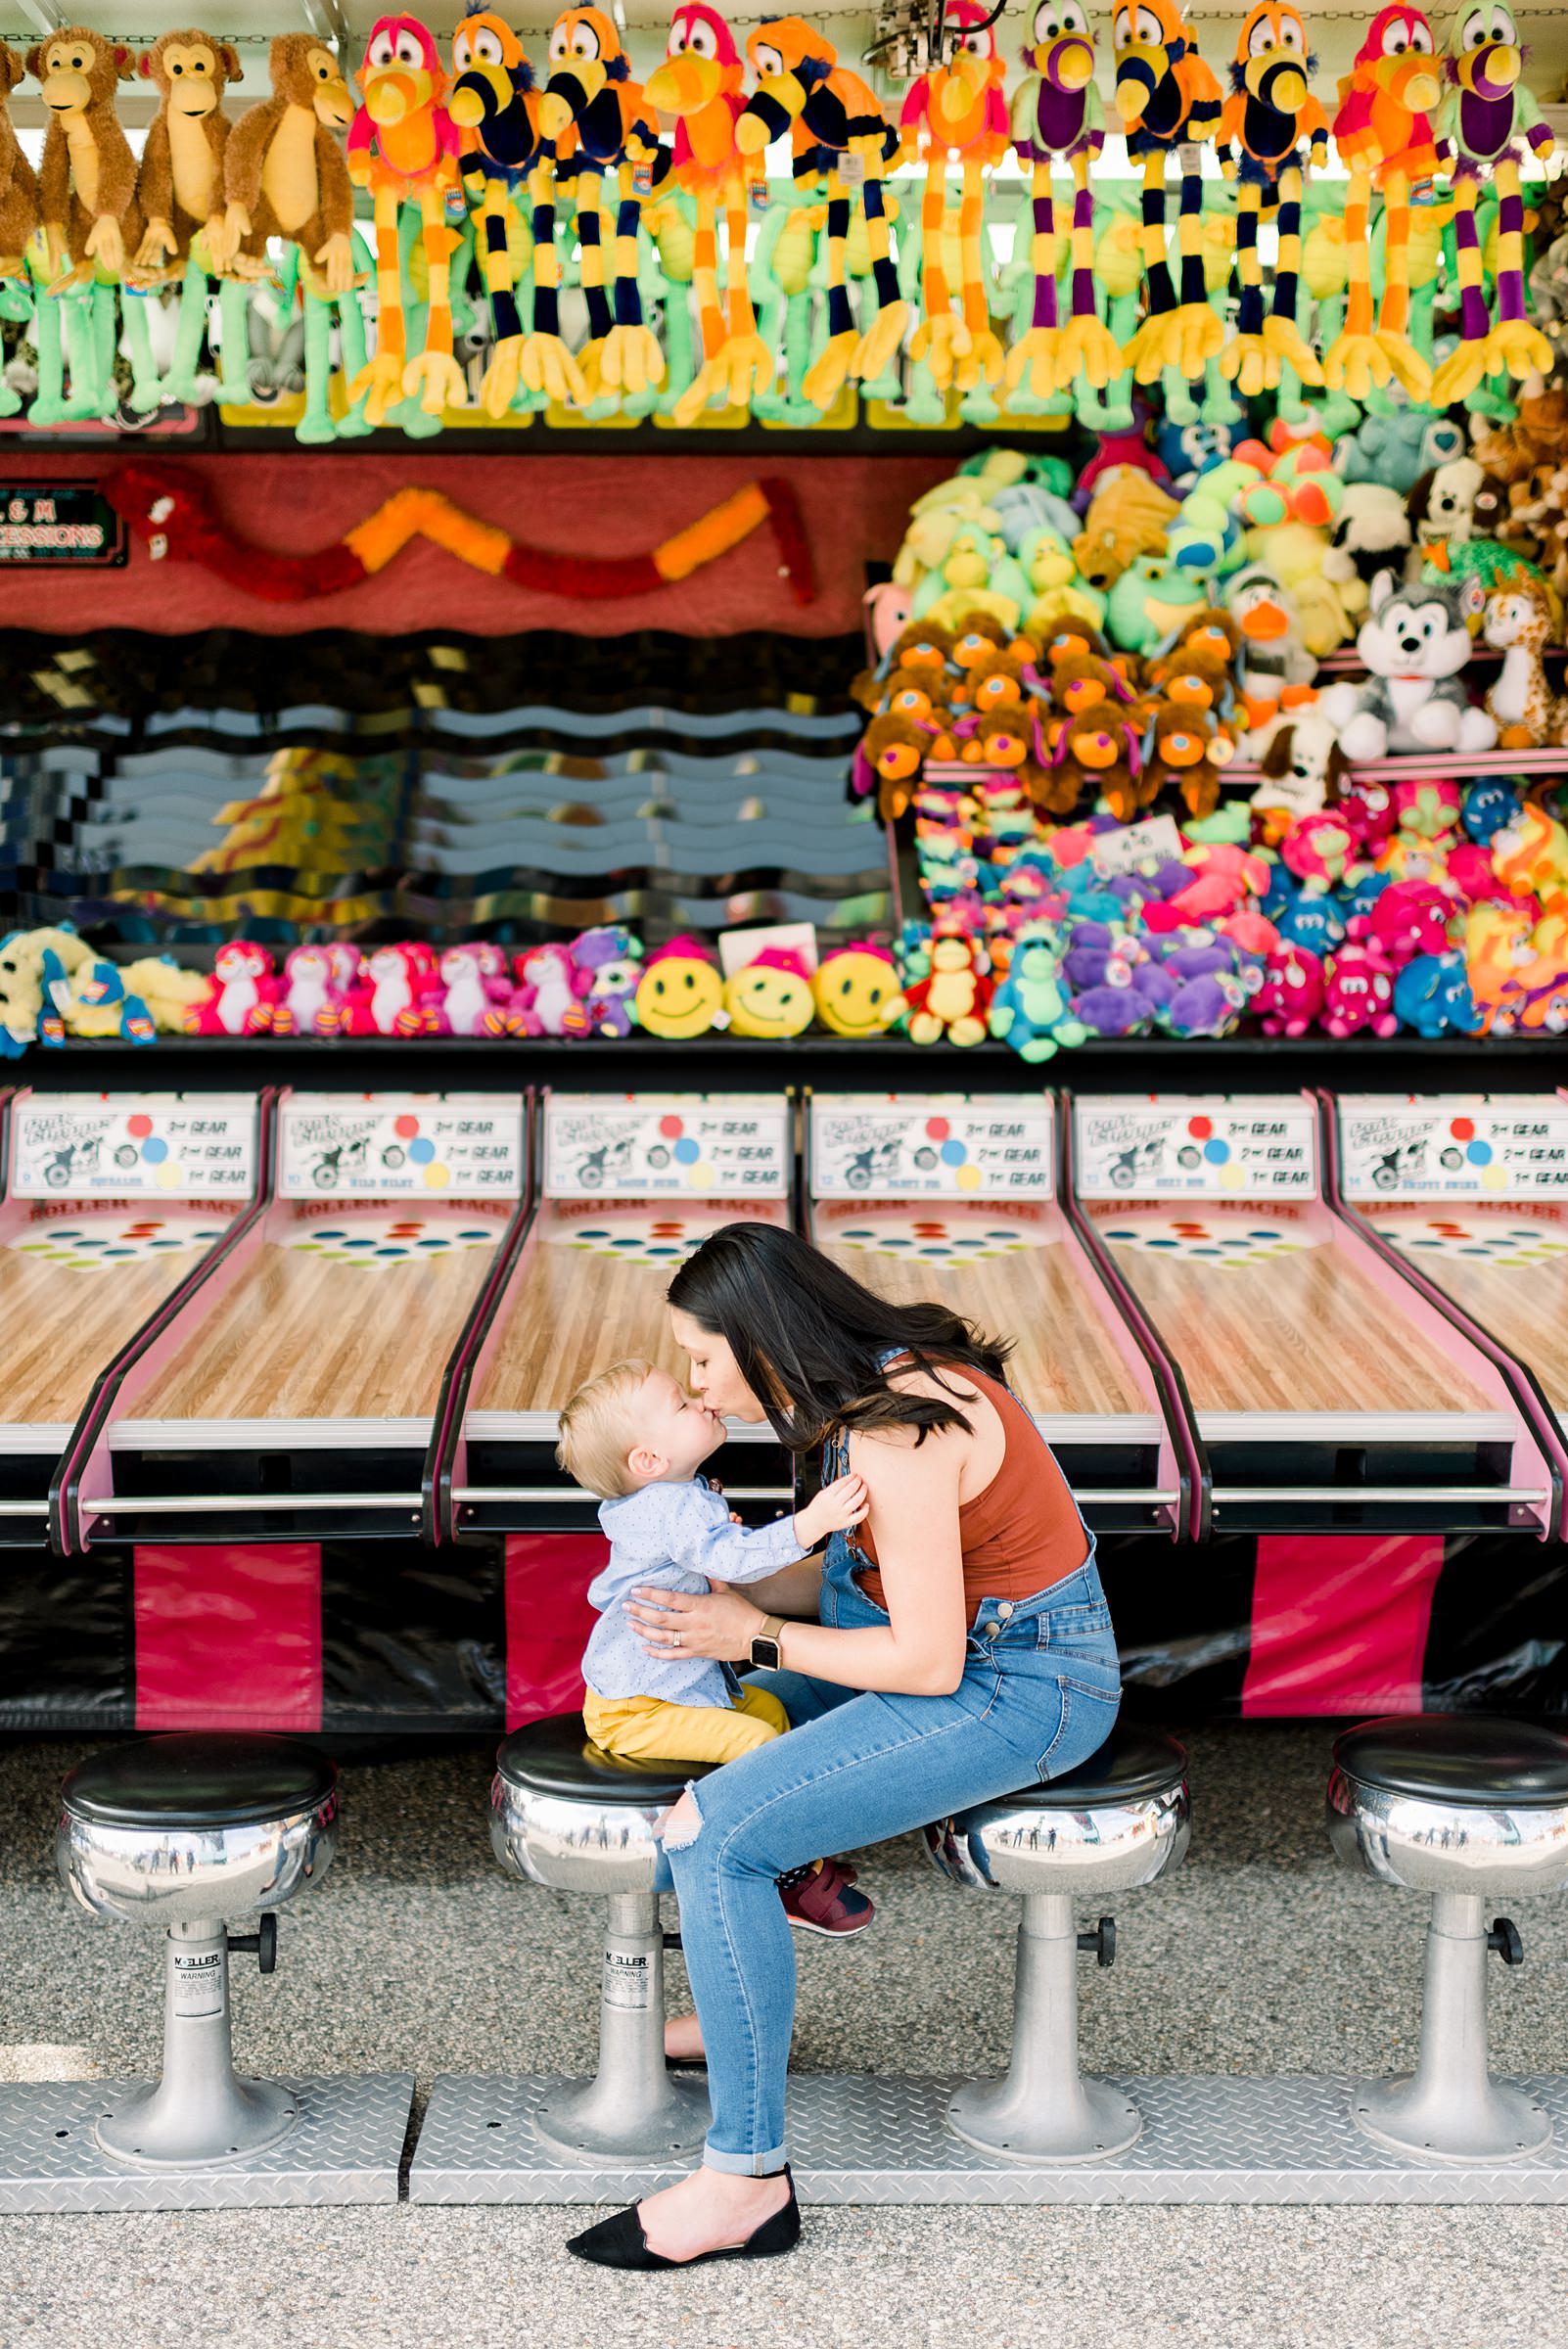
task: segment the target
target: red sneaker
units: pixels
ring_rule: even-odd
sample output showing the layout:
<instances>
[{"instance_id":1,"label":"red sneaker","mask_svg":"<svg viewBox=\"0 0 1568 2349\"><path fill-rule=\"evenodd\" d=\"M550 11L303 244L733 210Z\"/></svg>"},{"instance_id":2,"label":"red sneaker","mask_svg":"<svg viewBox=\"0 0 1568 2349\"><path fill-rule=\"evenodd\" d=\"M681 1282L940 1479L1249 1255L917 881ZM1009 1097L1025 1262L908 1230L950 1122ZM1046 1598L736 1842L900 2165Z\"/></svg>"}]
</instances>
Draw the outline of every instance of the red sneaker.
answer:
<instances>
[{"instance_id":1,"label":"red sneaker","mask_svg":"<svg viewBox=\"0 0 1568 2349\"><path fill-rule=\"evenodd\" d=\"M824 1860L780 1881L779 1890L791 1926L838 1938L855 1933L873 1921L875 1908L868 1898L854 1889L855 1869L832 1860Z\"/></svg>"}]
</instances>

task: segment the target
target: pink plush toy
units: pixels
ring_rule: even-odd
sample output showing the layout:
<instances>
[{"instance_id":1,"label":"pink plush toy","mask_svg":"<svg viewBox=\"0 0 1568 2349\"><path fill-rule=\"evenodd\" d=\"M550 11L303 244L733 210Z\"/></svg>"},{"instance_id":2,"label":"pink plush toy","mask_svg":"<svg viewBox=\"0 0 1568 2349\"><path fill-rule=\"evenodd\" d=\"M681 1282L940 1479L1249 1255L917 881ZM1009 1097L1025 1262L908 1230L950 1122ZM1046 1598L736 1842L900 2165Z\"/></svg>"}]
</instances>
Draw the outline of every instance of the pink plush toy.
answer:
<instances>
[{"instance_id":1,"label":"pink plush toy","mask_svg":"<svg viewBox=\"0 0 1568 2349\"><path fill-rule=\"evenodd\" d=\"M1286 837L1279 852L1288 869L1304 882L1310 894L1323 894L1341 884L1359 857L1359 843L1347 822L1337 810L1325 809L1303 816Z\"/></svg>"},{"instance_id":2,"label":"pink plush toy","mask_svg":"<svg viewBox=\"0 0 1568 2349\"><path fill-rule=\"evenodd\" d=\"M292 948L285 959L282 995L274 1007L271 1032L280 1036L335 1036L341 1032L346 1007L346 997L335 981L333 949L328 945L304 944Z\"/></svg>"},{"instance_id":3,"label":"pink plush toy","mask_svg":"<svg viewBox=\"0 0 1568 2349\"><path fill-rule=\"evenodd\" d=\"M281 991L271 953L258 943L241 940L227 943L216 950L208 998L185 1013L185 1026L191 1034L238 1036L264 1033L270 1028Z\"/></svg>"},{"instance_id":4,"label":"pink plush toy","mask_svg":"<svg viewBox=\"0 0 1568 2349\"><path fill-rule=\"evenodd\" d=\"M1271 1036L1298 1036L1306 1034L1324 1007L1326 979L1321 959L1310 949L1292 944L1279 945L1267 956L1263 981L1253 1006L1262 1016L1263 1033Z\"/></svg>"},{"instance_id":5,"label":"pink plush toy","mask_svg":"<svg viewBox=\"0 0 1568 2349\"><path fill-rule=\"evenodd\" d=\"M1185 926L1208 924L1241 911L1267 889L1268 876L1268 860L1233 843L1195 844L1184 853L1193 875L1191 881L1171 898L1146 900L1141 914L1142 927L1159 935Z\"/></svg>"},{"instance_id":6,"label":"pink plush toy","mask_svg":"<svg viewBox=\"0 0 1568 2349\"><path fill-rule=\"evenodd\" d=\"M1353 917L1347 926L1349 939L1369 944L1398 970L1417 955L1438 955L1453 944L1459 917L1453 898L1433 882L1398 881L1383 890L1368 913Z\"/></svg>"},{"instance_id":7,"label":"pink plush toy","mask_svg":"<svg viewBox=\"0 0 1568 2349\"><path fill-rule=\"evenodd\" d=\"M1373 855L1379 844L1395 831L1396 817L1393 793L1386 783L1348 771L1340 780L1338 798L1338 813L1356 837L1365 854Z\"/></svg>"},{"instance_id":8,"label":"pink plush toy","mask_svg":"<svg viewBox=\"0 0 1568 2349\"><path fill-rule=\"evenodd\" d=\"M413 1036L425 1031L427 1014L426 997L435 979L434 958L426 946L401 944L376 945L365 963L364 983L349 1006L348 1031L351 1035Z\"/></svg>"},{"instance_id":9,"label":"pink plush toy","mask_svg":"<svg viewBox=\"0 0 1568 2349\"><path fill-rule=\"evenodd\" d=\"M578 1008L592 982L588 975L579 970L566 945L545 943L517 955L514 966L518 989L507 1024L512 1035L584 1036L589 1030Z\"/></svg>"},{"instance_id":10,"label":"pink plush toy","mask_svg":"<svg viewBox=\"0 0 1568 2349\"><path fill-rule=\"evenodd\" d=\"M1328 1035L1341 1038L1365 1031L1384 1038L1396 1034L1400 1024L1393 1007L1394 971L1385 957L1370 945L1347 942L1328 960L1321 1026Z\"/></svg>"},{"instance_id":11,"label":"pink plush toy","mask_svg":"<svg viewBox=\"0 0 1568 2349\"><path fill-rule=\"evenodd\" d=\"M442 991L437 1022L437 1033L472 1036L499 1033L487 1024L492 1008L511 994L503 981L485 977L486 947L481 943L449 946L441 953L437 969Z\"/></svg>"},{"instance_id":12,"label":"pink plush toy","mask_svg":"<svg viewBox=\"0 0 1568 2349\"><path fill-rule=\"evenodd\" d=\"M1393 788L1392 801L1395 824L1399 831L1447 845L1450 835L1459 826L1462 808L1462 796L1459 784L1452 779L1400 780Z\"/></svg>"}]
</instances>

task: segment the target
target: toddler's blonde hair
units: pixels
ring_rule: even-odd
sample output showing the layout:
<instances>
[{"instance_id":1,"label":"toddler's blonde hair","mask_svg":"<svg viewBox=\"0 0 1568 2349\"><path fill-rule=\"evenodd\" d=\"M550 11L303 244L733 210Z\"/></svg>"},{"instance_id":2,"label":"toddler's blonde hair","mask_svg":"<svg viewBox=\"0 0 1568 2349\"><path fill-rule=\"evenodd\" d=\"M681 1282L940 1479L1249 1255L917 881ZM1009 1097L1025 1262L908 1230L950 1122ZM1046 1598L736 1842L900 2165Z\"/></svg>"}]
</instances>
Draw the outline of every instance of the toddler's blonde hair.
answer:
<instances>
[{"instance_id":1,"label":"toddler's blonde hair","mask_svg":"<svg viewBox=\"0 0 1568 2349\"><path fill-rule=\"evenodd\" d=\"M583 1489L603 1498L623 1497L637 1488L628 1468L628 1457L636 1433L629 1406L655 1366L643 1358L628 1358L610 1366L580 1387L562 1409L556 1463Z\"/></svg>"}]
</instances>

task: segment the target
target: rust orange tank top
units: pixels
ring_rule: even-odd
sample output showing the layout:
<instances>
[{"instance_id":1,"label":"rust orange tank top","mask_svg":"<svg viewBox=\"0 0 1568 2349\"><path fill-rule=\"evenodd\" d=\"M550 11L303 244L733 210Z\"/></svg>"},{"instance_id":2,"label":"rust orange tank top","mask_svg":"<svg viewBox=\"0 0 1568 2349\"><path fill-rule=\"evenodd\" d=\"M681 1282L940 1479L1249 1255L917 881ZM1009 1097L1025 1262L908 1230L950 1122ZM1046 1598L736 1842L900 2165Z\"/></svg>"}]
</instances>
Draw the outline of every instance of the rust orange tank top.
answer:
<instances>
[{"instance_id":1,"label":"rust orange tank top","mask_svg":"<svg viewBox=\"0 0 1568 2349\"><path fill-rule=\"evenodd\" d=\"M1088 1557L1088 1541L1063 1474L1027 1411L1003 1385L965 1364L945 1365L986 1397L1001 1417L1005 1438L1002 1461L987 1489L960 1505L959 1515L966 1615L971 1621L983 1597L1026 1598L1078 1571ZM869 1563L855 1575L867 1596L885 1609L886 1601L872 1539L864 1526L849 1538Z\"/></svg>"}]
</instances>

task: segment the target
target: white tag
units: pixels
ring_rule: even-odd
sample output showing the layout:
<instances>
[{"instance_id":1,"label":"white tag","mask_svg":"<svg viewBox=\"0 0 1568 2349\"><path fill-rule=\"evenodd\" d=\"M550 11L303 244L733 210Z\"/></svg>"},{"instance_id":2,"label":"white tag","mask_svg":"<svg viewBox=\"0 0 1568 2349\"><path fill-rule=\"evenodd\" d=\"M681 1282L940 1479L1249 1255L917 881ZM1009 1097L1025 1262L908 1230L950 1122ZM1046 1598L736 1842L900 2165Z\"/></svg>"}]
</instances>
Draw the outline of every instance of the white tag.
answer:
<instances>
[{"instance_id":1,"label":"white tag","mask_svg":"<svg viewBox=\"0 0 1568 2349\"><path fill-rule=\"evenodd\" d=\"M544 1193L551 1198L623 1199L674 1194L697 1200L750 1195L780 1198L787 1194L791 1141L788 1105L782 1096L601 1096L551 1094L545 1108Z\"/></svg>"},{"instance_id":2,"label":"white tag","mask_svg":"<svg viewBox=\"0 0 1568 2349\"><path fill-rule=\"evenodd\" d=\"M865 164L863 157L857 154L847 152L841 158L838 164L838 177L847 188L857 188L863 184L865 177Z\"/></svg>"},{"instance_id":3,"label":"white tag","mask_svg":"<svg viewBox=\"0 0 1568 2349\"><path fill-rule=\"evenodd\" d=\"M976 1102L963 1097L883 1096L819 1096L811 1104L811 1192L817 1199L897 1199L936 1195L981 1200L1019 1196L1049 1197L1053 1189L1053 1117L1049 1100L1032 1095Z\"/></svg>"},{"instance_id":4,"label":"white tag","mask_svg":"<svg viewBox=\"0 0 1568 2349\"><path fill-rule=\"evenodd\" d=\"M152 1094L144 1096L35 1095L23 1099L14 1111L11 1192L21 1198L156 1197L167 1200L245 1198L254 1186L257 1102L252 1097Z\"/></svg>"},{"instance_id":5,"label":"white tag","mask_svg":"<svg viewBox=\"0 0 1568 2349\"><path fill-rule=\"evenodd\" d=\"M224 2009L224 1954L216 1949L186 1953L177 1949L173 1955L171 1998L173 2012L181 2020L207 2019L221 2015Z\"/></svg>"},{"instance_id":6,"label":"white tag","mask_svg":"<svg viewBox=\"0 0 1568 2349\"><path fill-rule=\"evenodd\" d=\"M517 1198L523 1183L523 1117L521 1096L386 1094L366 1096L299 1095L286 1101L280 1113L277 1188L282 1198L319 1200L325 1197Z\"/></svg>"},{"instance_id":7,"label":"white tag","mask_svg":"<svg viewBox=\"0 0 1568 2349\"><path fill-rule=\"evenodd\" d=\"M1168 815L1160 815L1092 836L1088 857L1095 871L1105 877L1130 872L1144 862L1165 857L1180 857L1183 843L1174 818Z\"/></svg>"},{"instance_id":8,"label":"white tag","mask_svg":"<svg viewBox=\"0 0 1568 2349\"><path fill-rule=\"evenodd\" d=\"M607 1945L604 1952L602 1982L602 2003L604 2006L624 2011L645 2011L652 2004L652 1958L649 1953L626 1953Z\"/></svg>"},{"instance_id":9,"label":"white tag","mask_svg":"<svg viewBox=\"0 0 1568 2349\"><path fill-rule=\"evenodd\" d=\"M1311 1104L1295 1096L1238 1102L1218 1099L1080 1099L1075 1105L1075 1188L1084 1198L1131 1199L1177 1195L1240 1199L1268 1195L1316 1196L1316 1117Z\"/></svg>"},{"instance_id":10,"label":"white tag","mask_svg":"<svg viewBox=\"0 0 1568 2349\"><path fill-rule=\"evenodd\" d=\"M1568 1101L1550 1094L1530 1099L1489 1100L1484 1096L1407 1100L1396 1097L1341 1096L1337 1104L1345 1195L1351 1199L1388 1203L1440 1197L1499 1200L1528 1196L1568 1196Z\"/></svg>"}]
</instances>

